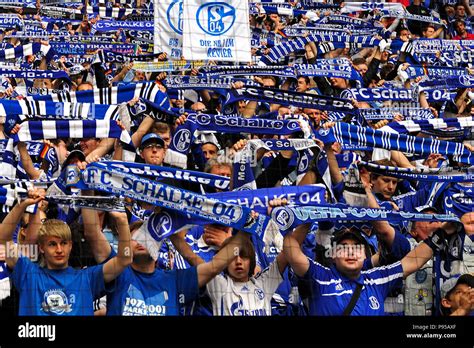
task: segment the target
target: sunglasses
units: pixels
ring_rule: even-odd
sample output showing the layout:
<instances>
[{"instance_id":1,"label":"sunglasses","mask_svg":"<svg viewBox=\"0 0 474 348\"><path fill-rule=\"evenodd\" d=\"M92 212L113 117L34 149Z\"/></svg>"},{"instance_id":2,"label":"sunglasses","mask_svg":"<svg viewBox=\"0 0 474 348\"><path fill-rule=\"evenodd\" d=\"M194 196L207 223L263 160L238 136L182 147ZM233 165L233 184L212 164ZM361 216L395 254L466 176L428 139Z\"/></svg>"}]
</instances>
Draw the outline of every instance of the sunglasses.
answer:
<instances>
[{"instance_id":1,"label":"sunglasses","mask_svg":"<svg viewBox=\"0 0 474 348\"><path fill-rule=\"evenodd\" d=\"M142 150L147 149L154 149L152 148L162 149L163 147L162 145L158 144L151 143L153 144L144 145L146 146L142 147Z\"/></svg>"}]
</instances>

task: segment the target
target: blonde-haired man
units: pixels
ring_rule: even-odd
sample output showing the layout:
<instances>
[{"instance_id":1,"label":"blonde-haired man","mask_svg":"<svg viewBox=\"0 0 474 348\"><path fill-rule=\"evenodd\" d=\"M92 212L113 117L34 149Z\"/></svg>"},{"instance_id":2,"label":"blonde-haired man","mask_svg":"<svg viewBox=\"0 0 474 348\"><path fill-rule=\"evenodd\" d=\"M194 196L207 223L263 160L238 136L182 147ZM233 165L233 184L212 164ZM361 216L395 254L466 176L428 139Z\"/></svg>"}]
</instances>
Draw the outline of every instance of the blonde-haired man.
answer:
<instances>
[{"instance_id":1,"label":"blonde-haired man","mask_svg":"<svg viewBox=\"0 0 474 348\"><path fill-rule=\"evenodd\" d=\"M7 243L7 253L6 262L8 267L12 270L11 278L20 295L19 315L93 315L93 299L101 297L105 290L105 283L114 280L131 262L130 233L126 213L112 213L116 223L119 236L118 254L103 264L85 269L74 269L68 265L72 244L71 232L69 227L65 222L58 220L48 220L40 227L38 235L38 246L42 259L41 265L34 263L26 257L18 255L16 247L12 242L12 236L26 208L30 205L35 204L44 199L36 190L30 190L28 198L16 205L7 216L0 226L0 243Z\"/></svg>"}]
</instances>

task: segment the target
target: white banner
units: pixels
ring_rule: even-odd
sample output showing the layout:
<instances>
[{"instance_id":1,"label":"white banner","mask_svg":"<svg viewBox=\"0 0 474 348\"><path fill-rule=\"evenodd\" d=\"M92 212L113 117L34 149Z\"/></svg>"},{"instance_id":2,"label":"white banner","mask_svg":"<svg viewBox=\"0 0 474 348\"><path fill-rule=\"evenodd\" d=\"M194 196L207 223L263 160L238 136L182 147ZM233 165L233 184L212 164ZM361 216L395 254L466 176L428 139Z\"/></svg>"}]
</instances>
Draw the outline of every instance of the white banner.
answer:
<instances>
[{"instance_id":1,"label":"white banner","mask_svg":"<svg viewBox=\"0 0 474 348\"><path fill-rule=\"evenodd\" d=\"M251 57L250 34L249 19L248 0L227 0L227 2L211 0L184 0L184 25L183 52L185 59L192 60L208 60L242 62L251 62Z\"/></svg>"},{"instance_id":2,"label":"white banner","mask_svg":"<svg viewBox=\"0 0 474 348\"><path fill-rule=\"evenodd\" d=\"M154 53L159 53L163 52L167 53L169 59L176 60L181 60L182 56L182 50L183 44L182 40L183 28L183 0L154 0Z\"/></svg>"}]
</instances>

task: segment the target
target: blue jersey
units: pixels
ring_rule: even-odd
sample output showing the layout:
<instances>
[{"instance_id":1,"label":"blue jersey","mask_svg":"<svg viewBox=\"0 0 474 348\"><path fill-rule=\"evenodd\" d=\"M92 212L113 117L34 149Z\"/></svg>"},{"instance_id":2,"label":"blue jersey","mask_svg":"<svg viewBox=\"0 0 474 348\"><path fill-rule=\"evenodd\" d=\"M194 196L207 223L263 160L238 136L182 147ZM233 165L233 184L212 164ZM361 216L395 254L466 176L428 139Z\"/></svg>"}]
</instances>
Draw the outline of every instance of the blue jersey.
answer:
<instances>
[{"instance_id":1,"label":"blue jersey","mask_svg":"<svg viewBox=\"0 0 474 348\"><path fill-rule=\"evenodd\" d=\"M360 296L351 314L354 316L363 316L384 315L384 301L391 289L400 285L403 278L403 270L400 262L385 266L362 271L357 280L351 280L340 274L334 266L327 268L309 259L311 265L302 280L309 282L311 287L311 293L309 301L309 314L325 316L332 315L342 315L349 302L358 283L363 285Z\"/></svg>"},{"instance_id":2,"label":"blue jersey","mask_svg":"<svg viewBox=\"0 0 474 348\"><path fill-rule=\"evenodd\" d=\"M11 275L12 282L20 294L19 311L19 315L45 316L46 315L93 315L93 300L100 297L104 290L103 265L100 265L79 270L70 267L59 270L52 270L42 267L32 262L27 257L20 257L17 262Z\"/></svg>"},{"instance_id":3,"label":"blue jersey","mask_svg":"<svg viewBox=\"0 0 474 348\"><path fill-rule=\"evenodd\" d=\"M165 271L157 269L152 273L143 273L135 270L129 265L120 276L112 282L107 284L107 315L142 316L174 316L179 315L180 307L186 303L195 300L198 295L198 280L196 266L186 270L177 270Z\"/></svg>"}]
</instances>

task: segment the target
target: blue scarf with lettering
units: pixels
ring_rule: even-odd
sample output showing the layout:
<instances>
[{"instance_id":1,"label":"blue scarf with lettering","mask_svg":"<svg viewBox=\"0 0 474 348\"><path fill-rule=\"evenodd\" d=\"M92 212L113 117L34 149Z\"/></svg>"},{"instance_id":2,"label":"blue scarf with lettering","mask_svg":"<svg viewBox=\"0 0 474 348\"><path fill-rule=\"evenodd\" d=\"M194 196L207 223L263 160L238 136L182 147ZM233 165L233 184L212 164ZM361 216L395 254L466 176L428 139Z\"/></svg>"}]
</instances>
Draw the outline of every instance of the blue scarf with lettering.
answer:
<instances>
[{"instance_id":1,"label":"blue scarf with lettering","mask_svg":"<svg viewBox=\"0 0 474 348\"><path fill-rule=\"evenodd\" d=\"M356 112L360 115L367 121L375 121L387 119L392 119L398 114L402 114L405 120L420 120L433 119L434 115L430 108L388 108L366 108L362 109L358 109Z\"/></svg>"},{"instance_id":2,"label":"blue scarf with lettering","mask_svg":"<svg viewBox=\"0 0 474 348\"><path fill-rule=\"evenodd\" d=\"M226 105L228 105L240 100L256 100L262 102L272 103L284 105L291 105L306 108L313 108L322 110L341 111L351 112L354 108L349 99L339 98L320 95L311 94L268 88L250 86L246 86L239 89L232 89L228 91Z\"/></svg>"},{"instance_id":3,"label":"blue scarf with lettering","mask_svg":"<svg viewBox=\"0 0 474 348\"><path fill-rule=\"evenodd\" d=\"M101 161L101 164L109 168L113 168L118 169L125 173L129 173L135 175L158 179L166 179L170 178L197 183L223 190L228 190L230 185L230 179L226 177L202 172L186 170L182 170L174 168L146 164L115 161Z\"/></svg>"},{"instance_id":4,"label":"blue scarf with lettering","mask_svg":"<svg viewBox=\"0 0 474 348\"><path fill-rule=\"evenodd\" d=\"M188 214L193 217L228 226L250 233L261 235L265 230L270 220L265 215L261 214L256 218L252 218L250 209L234 204L224 202L214 199L189 191L163 184L116 169L108 168L100 163L90 163L82 173L83 183L91 189L128 197L155 205L164 208ZM171 235L174 231L169 231ZM164 234L162 238L167 237Z\"/></svg>"},{"instance_id":5,"label":"blue scarf with lettering","mask_svg":"<svg viewBox=\"0 0 474 348\"><path fill-rule=\"evenodd\" d=\"M278 207L272 210L271 217L277 224L282 234L286 234L294 228L299 225L311 222L328 221L375 221L386 220L392 222L402 222L407 220L416 221L446 221L459 222L459 218L453 215L441 214L429 214L395 211L383 209L366 208L349 206L344 204L327 205L323 204L315 206L295 207Z\"/></svg>"}]
</instances>

